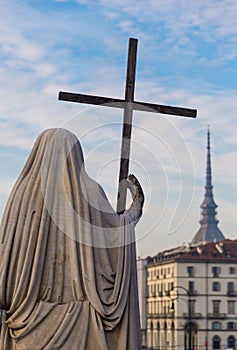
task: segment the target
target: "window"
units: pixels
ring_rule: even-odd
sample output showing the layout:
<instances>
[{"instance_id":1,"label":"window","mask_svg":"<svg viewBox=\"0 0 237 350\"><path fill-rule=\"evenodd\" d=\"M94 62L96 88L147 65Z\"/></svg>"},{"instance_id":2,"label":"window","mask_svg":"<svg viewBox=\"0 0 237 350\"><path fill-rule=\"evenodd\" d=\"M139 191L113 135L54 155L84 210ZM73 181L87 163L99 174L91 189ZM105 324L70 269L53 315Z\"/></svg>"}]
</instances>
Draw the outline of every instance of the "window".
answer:
<instances>
[{"instance_id":1,"label":"window","mask_svg":"<svg viewBox=\"0 0 237 350\"><path fill-rule=\"evenodd\" d=\"M212 285L212 291L220 291L220 283L218 282L213 282Z\"/></svg>"},{"instance_id":2,"label":"window","mask_svg":"<svg viewBox=\"0 0 237 350\"><path fill-rule=\"evenodd\" d=\"M220 337L217 335L216 334L213 338L212 343L213 341L213 349L218 350L216 349L221 349L221 344Z\"/></svg>"},{"instance_id":3,"label":"window","mask_svg":"<svg viewBox=\"0 0 237 350\"><path fill-rule=\"evenodd\" d=\"M150 286L150 297L153 297L155 295L154 290L154 286L152 283Z\"/></svg>"},{"instance_id":4,"label":"window","mask_svg":"<svg viewBox=\"0 0 237 350\"><path fill-rule=\"evenodd\" d=\"M234 282L228 282L227 285L227 294L231 296L234 296L235 292L234 291Z\"/></svg>"},{"instance_id":5,"label":"window","mask_svg":"<svg viewBox=\"0 0 237 350\"><path fill-rule=\"evenodd\" d=\"M220 312L220 301L218 300L213 300L213 313L214 315L218 315Z\"/></svg>"},{"instance_id":6,"label":"window","mask_svg":"<svg viewBox=\"0 0 237 350\"><path fill-rule=\"evenodd\" d=\"M151 302L148 302L148 312L150 315L151 311Z\"/></svg>"},{"instance_id":7,"label":"window","mask_svg":"<svg viewBox=\"0 0 237 350\"><path fill-rule=\"evenodd\" d=\"M174 274L174 270L175 269L171 268L171 275L173 278Z\"/></svg>"},{"instance_id":8,"label":"window","mask_svg":"<svg viewBox=\"0 0 237 350\"><path fill-rule=\"evenodd\" d=\"M166 305L165 300L162 304L162 308L161 313L164 314L165 314L166 309Z\"/></svg>"},{"instance_id":9,"label":"window","mask_svg":"<svg viewBox=\"0 0 237 350\"><path fill-rule=\"evenodd\" d=\"M228 303L228 314L235 314L235 301L233 300L229 300Z\"/></svg>"},{"instance_id":10,"label":"window","mask_svg":"<svg viewBox=\"0 0 237 350\"><path fill-rule=\"evenodd\" d=\"M212 325L212 329L215 330L221 329L221 323L219 322L213 322Z\"/></svg>"},{"instance_id":11,"label":"window","mask_svg":"<svg viewBox=\"0 0 237 350\"><path fill-rule=\"evenodd\" d=\"M157 315L159 312L159 303L156 299L155 305L155 309Z\"/></svg>"},{"instance_id":12,"label":"window","mask_svg":"<svg viewBox=\"0 0 237 350\"><path fill-rule=\"evenodd\" d=\"M192 266L187 266L187 273L189 277L195 276L194 275L194 267Z\"/></svg>"},{"instance_id":13,"label":"window","mask_svg":"<svg viewBox=\"0 0 237 350\"><path fill-rule=\"evenodd\" d=\"M197 301L193 300L190 300L190 309L191 315L194 315L195 313L195 302Z\"/></svg>"},{"instance_id":14,"label":"window","mask_svg":"<svg viewBox=\"0 0 237 350\"><path fill-rule=\"evenodd\" d=\"M194 294L194 281L189 281L188 284L188 290L190 294Z\"/></svg>"},{"instance_id":15,"label":"window","mask_svg":"<svg viewBox=\"0 0 237 350\"><path fill-rule=\"evenodd\" d=\"M229 336L228 339L228 348L233 349L235 349L235 337L233 336Z\"/></svg>"},{"instance_id":16,"label":"window","mask_svg":"<svg viewBox=\"0 0 237 350\"><path fill-rule=\"evenodd\" d=\"M235 274L235 267L231 266L229 268L229 274Z\"/></svg>"},{"instance_id":17,"label":"window","mask_svg":"<svg viewBox=\"0 0 237 350\"><path fill-rule=\"evenodd\" d=\"M168 282L168 288L166 292L167 294L166 295L170 296L170 291L172 294L173 287L173 283L172 282Z\"/></svg>"},{"instance_id":18,"label":"window","mask_svg":"<svg viewBox=\"0 0 237 350\"><path fill-rule=\"evenodd\" d=\"M156 313L156 302L154 300L153 304L153 308L152 312L153 314Z\"/></svg>"},{"instance_id":19,"label":"window","mask_svg":"<svg viewBox=\"0 0 237 350\"><path fill-rule=\"evenodd\" d=\"M213 265L212 270L213 277L219 277L220 271L221 271L220 267L214 266Z\"/></svg>"},{"instance_id":20,"label":"window","mask_svg":"<svg viewBox=\"0 0 237 350\"><path fill-rule=\"evenodd\" d=\"M227 322L227 329L230 330L234 330L235 328L235 322Z\"/></svg>"}]
</instances>

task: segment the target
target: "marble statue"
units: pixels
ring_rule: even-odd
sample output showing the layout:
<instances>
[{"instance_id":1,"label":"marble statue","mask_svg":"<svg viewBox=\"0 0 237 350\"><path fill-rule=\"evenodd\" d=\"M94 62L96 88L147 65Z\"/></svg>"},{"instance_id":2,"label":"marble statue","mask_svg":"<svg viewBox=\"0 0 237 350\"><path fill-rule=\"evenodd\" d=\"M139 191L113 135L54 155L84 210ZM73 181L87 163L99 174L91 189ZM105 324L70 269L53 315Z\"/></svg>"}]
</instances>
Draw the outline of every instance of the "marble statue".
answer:
<instances>
[{"instance_id":1,"label":"marble statue","mask_svg":"<svg viewBox=\"0 0 237 350\"><path fill-rule=\"evenodd\" d=\"M133 198L131 206L122 214L117 214L113 209L100 185L90 178L85 170L82 150L77 137L66 129L48 129L40 134L22 171L10 195L2 220L0 232L1 243L0 286L0 308L4 310L0 343L1 350L122 350L140 350L140 330L136 272L135 226L141 216L144 199L143 191L136 177L130 174L127 183Z\"/></svg>"}]
</instances>

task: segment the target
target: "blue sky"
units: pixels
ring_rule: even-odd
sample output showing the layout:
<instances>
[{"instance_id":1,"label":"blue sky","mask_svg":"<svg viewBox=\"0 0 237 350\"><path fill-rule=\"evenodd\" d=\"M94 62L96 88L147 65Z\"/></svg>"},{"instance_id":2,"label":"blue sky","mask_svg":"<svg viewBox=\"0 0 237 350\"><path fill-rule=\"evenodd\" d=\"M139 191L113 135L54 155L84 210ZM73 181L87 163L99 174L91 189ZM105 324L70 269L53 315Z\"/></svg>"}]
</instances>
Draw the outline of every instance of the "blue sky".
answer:
<instances>
[{"instance_id":1,"label":"blue sky","mask_svg":"<svg viewBox=\"0 0 237 350\"><path fill-rule=\"evenodd\" d=\"M236 116L237 104L236 94L237 86L237 3L233 0L201 0L195 3L187 0L178 1L172 0L138 0L90 1L84 0L32 1L20 0L12 2L1 0L0 51L1 55L0 74L0 124L1 128L0 147L1 172L0 191L0 216L3 211L9 193L23 166L37 135L46 128L58 126L69 128L77 134L84 150L88 172L103 185L112 203L116 197L119 149L122 115L122 111L101 107L91 107L58 101L57 94L61 90L123 98L126 72L128 37L134 37L139 40L135 100L194 108L198 108L198 119L177 118L138 112L134 113L134 121L131 169L140 179L146 194L146 204L143 217L137 229L138 241L138 254L142 256L152 255L161 250L190 241L199 227L200 205L203 198L206 154L206 130L209 123L211 131L214 194L218 207L218 217L222 231L229 238L236 238L237 158Z\"/></svg>"}]
</instances>

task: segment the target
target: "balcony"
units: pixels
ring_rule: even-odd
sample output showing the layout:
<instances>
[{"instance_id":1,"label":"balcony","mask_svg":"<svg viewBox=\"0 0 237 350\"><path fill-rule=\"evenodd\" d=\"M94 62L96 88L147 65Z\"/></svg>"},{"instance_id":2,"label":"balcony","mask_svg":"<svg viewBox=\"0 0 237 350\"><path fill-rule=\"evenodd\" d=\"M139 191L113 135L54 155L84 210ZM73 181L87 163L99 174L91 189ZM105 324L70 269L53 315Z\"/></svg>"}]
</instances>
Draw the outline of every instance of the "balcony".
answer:
<instances>
[{"instance_id":1,"label":"balcony","mask_svg":"<svg viewBox=\"0 0 237 350\"><path fill-rule=\"evenodd\" d=\"M152 313L150 312L148 317L150 318L157 319L163 319L170 318L174 318L174 312L160 313Z\"/></svg>"},{"instance_id":2,"label":"balcony","mask_svg":"<svg viewBox=\"0 0 237 350\"><path fill-rule=\"evenodd\" d=\"M191 316L192 319L198 319L202 318L202 314L200 313L192 313ZM188 313L183 313L183 318L188 319L189 317Z\"/></svg>"},{"instance_id":3,"label":"balcony","mask_svg":"<svg viewBox=\"0 0 237 350\"><path fill-rule=\"evenodd\" d=\"M233 290L230 289L229 291L228 289L226 293L228 297L236 297L237 295L237 291Z\"/></svg>"},{"instance_id":4,"label":"balcony","mask_svg":"<svg viewBox=\"0 0 237 350\"><path fill-rule=\"evenodd\" d=\"M196 296L197 294L197 290L191 289L188 291L190 296Z\"/></svg>"},{"instance_id":5,"label":"balcony","mask_svg":"<svg viewBox=\"0 0 237 350\"><path fill-rule=\"evenodd\" d=\"M208 313L208 318L211 319L225 319L226 317L226 313Z\"/></svg>"}]
</instances>

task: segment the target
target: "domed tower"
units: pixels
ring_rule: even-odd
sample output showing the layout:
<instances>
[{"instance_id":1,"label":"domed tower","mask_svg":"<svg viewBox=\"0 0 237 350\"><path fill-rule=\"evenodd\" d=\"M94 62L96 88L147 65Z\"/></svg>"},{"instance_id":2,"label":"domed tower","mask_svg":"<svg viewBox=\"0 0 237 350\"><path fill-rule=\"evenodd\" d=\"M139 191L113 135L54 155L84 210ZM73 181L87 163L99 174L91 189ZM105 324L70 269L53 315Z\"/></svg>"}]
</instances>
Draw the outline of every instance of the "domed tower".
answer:
<instances>
[{"instance_id":1,"label":"domed tower","mask_svg":"<svg viewBox=\"0 0 237 350\"><path fill-rule=\"evenodd\" d=\"M201 226L196 234L193 239L191 243L195 245L202 242L218 242L226 238L218 227L219 222L216 218L216 210L217 206L214 200L213 192L212 179L211 163L210 144L210 131L208 126L207 137L207 152L206 175L206 181L204 199L201 205L202 212L201 213L202 217L200 221Z\"/></svg>"}]
</instances>

